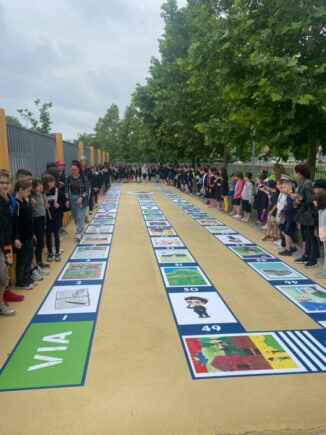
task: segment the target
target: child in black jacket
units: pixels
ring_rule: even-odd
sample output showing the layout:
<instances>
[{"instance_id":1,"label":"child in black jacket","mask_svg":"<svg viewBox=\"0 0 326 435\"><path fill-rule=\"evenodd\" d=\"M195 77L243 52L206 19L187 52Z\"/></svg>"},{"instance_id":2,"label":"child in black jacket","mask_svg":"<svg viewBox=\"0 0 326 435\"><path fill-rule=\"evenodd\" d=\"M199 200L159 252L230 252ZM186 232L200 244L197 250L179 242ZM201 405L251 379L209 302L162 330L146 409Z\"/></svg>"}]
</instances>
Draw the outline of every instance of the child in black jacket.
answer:
<instances>
[{"instance_id":1,"label":"child in black jacket","mask_svg":"<svg viewBox=\"0 0 326 435\"><path fill-rule=\"evenodd\" d=\"M15 243L17 257L16 270L16 287L19 288L28 290L32 289L34 285L34 280L29 276L34 255L33 234L34 236L33 217L32 206L29 199L32 186L32 182L26 179L21 179L16 182L14 190L16 198L15 223L16 232Z\"/></svg>"},{"instance_id":2,"label":"child in black jacket","mask_svg":"<svg viewBox=\"0 0 326 435\"><path fill-rule=\"evenodd\" d=\"M66 202L66 196L58 187L55 178L49 174L44 174L42 178L43 189L45 196L46 220L46 244L48 252L48 256L47 261L52 262L53 260L52 240L52 236L54 237L55 245L55 262L61 262L60 251L60 236L59 234L61 222L61 211L64 207Z\"/></svg>"}]
</instances>

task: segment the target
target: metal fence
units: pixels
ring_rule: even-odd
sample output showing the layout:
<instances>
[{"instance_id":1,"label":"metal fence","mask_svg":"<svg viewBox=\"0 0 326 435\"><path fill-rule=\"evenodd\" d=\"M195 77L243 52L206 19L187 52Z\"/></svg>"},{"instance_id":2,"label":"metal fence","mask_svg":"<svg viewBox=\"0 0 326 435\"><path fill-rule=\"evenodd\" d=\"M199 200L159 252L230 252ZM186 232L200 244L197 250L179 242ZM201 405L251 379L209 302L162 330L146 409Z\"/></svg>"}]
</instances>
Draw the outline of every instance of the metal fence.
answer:
<instances>
[{"instance_id":1,"label":"metal fence","mask_svg":"<svg viewBox=\"0 0 326 435\"><path fill-rule=\"evenodd\" d=\"M74 160L79 160L79 150L78 145L70 142L64 141L63 140L64 160L66 164L66 174L70 175L70 171L71 163Z\"/></svg>"},{"instance_id":2,"label":"metal fence","mask_svg":"<svg viewBox=\"0 0 326 435\"><path fill-rule=\"evenodd\" d=\"M85 147L84 150L84 154L87 158L89 163L90 163L90 149Z\"/></svg>"},{"instance_id":3,"label":"metal fence","mask_svg":"<svg viewBox=\"0 0 326 435\"><path fill-rule=\"evenodd\" d=\"M26 169L32 172L34 177L40 177L46 168L46 163L55 161L56 155L56 151L55 140L53 136L42 134L23 128L7 124L7 129L8 143L11 166L11 171L14 176L18 169Z\"/></svg>"}]
</instances>

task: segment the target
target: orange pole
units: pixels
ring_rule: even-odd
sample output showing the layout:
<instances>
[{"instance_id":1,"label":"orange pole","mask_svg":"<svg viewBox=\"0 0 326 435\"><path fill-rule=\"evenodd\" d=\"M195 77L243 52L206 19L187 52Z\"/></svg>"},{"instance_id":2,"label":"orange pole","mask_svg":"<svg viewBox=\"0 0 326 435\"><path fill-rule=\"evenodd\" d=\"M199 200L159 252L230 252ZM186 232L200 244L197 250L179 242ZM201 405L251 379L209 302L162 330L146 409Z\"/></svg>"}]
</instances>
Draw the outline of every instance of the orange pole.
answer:
<instances>
[{"instance_id":1,"label":"orange pole","mask_svg":"<svg viewBox=\"0 0 326 435\"><path fill-rule=\"evenodd\" d=\"M55 133L56 152L57 159L60 160L64 160L64 154L63 141L63 137L61 133Z\"/></svg>"},{"instance_id":2,"label":"orange pole","mask_svg":"<svg viewBox=\"0 0 326 435\"><path fill-rule=\"evenodd\" d=\"M84 154L84 148L83 143L84 142L80 141L78 146L79 158L80 159Z\"/></svg>"},{"instance_id":3,"label":"orange pole","mask_svg":"<svg viewBox=\"0 0 326 435\"><path fill-rule=\"evenodd\" d=\"M90 166L94 166L95 162L94 147L95 146L91 146L90 149Z\"/></svg>"},{"instance_id":4,"label":"orange pole","mask_svg":"<svg viewBox=\"0 0 326 435\"><path fill-rule=\"evenodd\" d=\"M9 171L10 169L10 164L9 151L7 133L6 119L5 114L5 110L1 108L0 109L0 165L1 169L5 169Z\"/></svg>"}]
</instances>

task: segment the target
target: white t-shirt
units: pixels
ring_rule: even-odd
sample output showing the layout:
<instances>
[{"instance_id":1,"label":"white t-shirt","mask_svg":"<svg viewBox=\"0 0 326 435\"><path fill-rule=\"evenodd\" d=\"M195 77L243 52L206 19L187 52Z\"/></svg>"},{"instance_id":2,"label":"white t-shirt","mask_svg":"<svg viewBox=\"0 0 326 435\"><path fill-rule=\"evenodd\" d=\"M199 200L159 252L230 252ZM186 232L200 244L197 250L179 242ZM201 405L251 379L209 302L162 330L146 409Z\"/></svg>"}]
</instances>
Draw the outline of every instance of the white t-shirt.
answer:
<instances>
[{"instance_id":1,"label":"white t-shirt","mask_svg":"<svg viewBox=\"0 0 326 435\"><path fill-rule=\"evenodd\" d=\"M281 212L283 209L286 203L287 195L283 193L280 193L277 203L277 210L276 219L277 223L284 223L285 218L283 217L285 216L281 216Z\"/></svg>"}]
</instances>

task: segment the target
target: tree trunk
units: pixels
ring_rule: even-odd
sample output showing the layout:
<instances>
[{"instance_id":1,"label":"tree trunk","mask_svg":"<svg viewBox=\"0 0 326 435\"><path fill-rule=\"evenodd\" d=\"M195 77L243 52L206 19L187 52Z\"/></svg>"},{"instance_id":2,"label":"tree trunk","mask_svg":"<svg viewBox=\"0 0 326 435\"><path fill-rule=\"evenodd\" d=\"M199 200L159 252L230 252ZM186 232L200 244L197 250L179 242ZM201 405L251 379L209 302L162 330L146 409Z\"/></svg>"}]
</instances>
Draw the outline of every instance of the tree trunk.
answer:
<instances>
[{"instance_id":1,"label":"tree trunk","mask_svg":"<svg viewBox=\"0 0 326 435\"><path fill-rule=\"evenodd\" d=\"M308 150L308 153L306 161L308 166L309 166L311 172L311 176L313 180L315 174L316 168L316 164L317 150L318 148L317 143L316 145L312 145Z\"/></svg>"}]
</instances>

